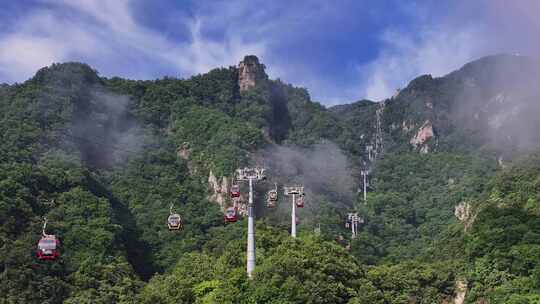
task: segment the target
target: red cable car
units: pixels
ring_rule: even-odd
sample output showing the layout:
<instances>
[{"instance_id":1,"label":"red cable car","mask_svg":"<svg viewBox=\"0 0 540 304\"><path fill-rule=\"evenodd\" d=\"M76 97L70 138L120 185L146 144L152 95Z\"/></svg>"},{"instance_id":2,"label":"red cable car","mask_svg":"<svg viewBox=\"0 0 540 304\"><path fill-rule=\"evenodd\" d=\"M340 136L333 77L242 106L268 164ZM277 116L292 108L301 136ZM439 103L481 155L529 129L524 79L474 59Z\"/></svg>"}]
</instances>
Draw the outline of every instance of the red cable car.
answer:
<instances>
[{"instance_id":1,"label":"red cable car","mask_svg":"<svg viewBox=\"0 0 540 304\"><path fill-rule=\"evenodd\" d=\"M56 260L60 255L59 246L60 248L60 242L55 235L50 235L46 233L47 220L48 219L44 218L44 222L42 230L42 238L38 241L36 255L39 260Z\"/></svg>"},{"instance_id":2,"label":"red cable car","mask_svg":"<svg viewBox=\"0 0 540 304\"><path fill-rule=\"evenodd\" d=\"M230 193L232 198L235 198L240 197L240 189L239 185L235 184L234 183L231 187Z\"/></svg>"},{"instance_id":3,"label":"red cable car","mask_svg":"<svg viewBox=\"0 0 540 304\"><path fill-rule=\"evenodd\" d=\"M48 235L44 234L38 242L36 255L39 260L55 260L59 258L60 254L59 250L60 244L59 240L57 239L55 235Z\"/></svg>"},{"instance_id":4,"label":"red cable car","mask_svg":"<svg viewBox=\"0 0 540 304\"><path fill-rule=\"evenodd\" d=\"M295 200L296 206L296 207L301 208L305 207L304 206L304 194L299 195Z\"/></svg>"},{"instance_id":5,"label":"red cable car","mask_svg":"<svg viewBox=\"0 0 540 304\"><path fill-rule=\"evenodd\" d=\"M236 207L228 207L225 212L224 217L224 221L227 223L233 223L237 221L237 211Z\"/></svg>"}]
</instances>

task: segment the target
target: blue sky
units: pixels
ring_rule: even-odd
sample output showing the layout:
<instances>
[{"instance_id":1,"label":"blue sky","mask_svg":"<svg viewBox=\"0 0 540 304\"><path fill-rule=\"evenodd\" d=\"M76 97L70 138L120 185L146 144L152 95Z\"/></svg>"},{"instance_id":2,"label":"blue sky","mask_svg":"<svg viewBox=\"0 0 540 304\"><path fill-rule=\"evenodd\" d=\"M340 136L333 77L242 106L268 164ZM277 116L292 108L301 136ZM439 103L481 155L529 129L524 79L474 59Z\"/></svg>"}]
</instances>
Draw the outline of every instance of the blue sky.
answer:
<instances>
[{"instance_id":1,"label":"blue sky","mask_svg":"<svg viewBox=\"0 0 540 304\"><path fill-rule=\"evenodd\" d=\"M3 1L0 6L0 82L21 82L32 76L37 69L55 62L85 61L105 76L118 76L135 79L153 79L165 76L188 77L216 67L234 65L246 54L256 54L265 65L270 76L308 89L314 100L330 105L355 101L364 98L379 100L389 96L416 76L427 73L441 76L480 56L503 52L535 55L539 50L537 41L540 28L536 15L540 8L539 0L471 0L407 1L403 0L357 1L338 0L282 1L204 1L68 0Z\"/></svg>"}]
</instances>

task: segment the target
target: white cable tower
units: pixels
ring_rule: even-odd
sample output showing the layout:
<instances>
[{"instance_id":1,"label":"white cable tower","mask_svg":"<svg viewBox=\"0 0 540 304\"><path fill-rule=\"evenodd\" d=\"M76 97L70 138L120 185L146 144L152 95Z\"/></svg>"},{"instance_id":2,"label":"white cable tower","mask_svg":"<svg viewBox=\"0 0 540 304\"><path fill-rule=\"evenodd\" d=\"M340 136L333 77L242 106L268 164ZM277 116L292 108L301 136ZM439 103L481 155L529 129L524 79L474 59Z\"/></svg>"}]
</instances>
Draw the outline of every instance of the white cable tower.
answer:
<instances>
[{"instance_id":1,"label":"white cable tower","mask_svg":"<svg viewBox=\"0 0 540 304\"><path fill-rule=\"evenodd\" d=\"M248 213L248 224L247 247L247 262L246 269L248 277L252 279L252 273L255 267L256 262L255 255L255 237L254 216L253 193L253 181L257 181L265 179L265 168L245 168L241 169L236 169L237 181L249 181L249 190Z\"/></svg>"},{"instance_id":2,"label":"white cable tower","mask_svg":"<svg viewBox=\"0 0 540 304\"><path fill-rule=\"evenodd\" d=\"M356 238L356 237L358 233L358 224L360 223L364 223L364 219L362 217L358 216L358 213L348 213L347 218L347 224L350 225L352 238Z\"/></svg>"},{"instance_id":3,"label":"white cable tower","mask_svg":"<svg viewBox=\"0 0 540 304\"><path fill-rule=\"evenodd\" d=\"M363 197L364 203L367 203L367 176L369 173L369 171L367 170L361 170L361 173L363 177Z\"/></svg>"},{"instance_id":4,"label":"white cable tower","mask_svg":"<svg viewBox=\"0 0 540 304\"><path fill-rule=\"evenodd\" d=\"M291 236L296 239L296 197L299 195L303 196L304 194L304 187L300 186L295 186L293 187L284 187L284 194L287 196L292 196L292 200L291 221Z\"/></svg>"}]
</instances>

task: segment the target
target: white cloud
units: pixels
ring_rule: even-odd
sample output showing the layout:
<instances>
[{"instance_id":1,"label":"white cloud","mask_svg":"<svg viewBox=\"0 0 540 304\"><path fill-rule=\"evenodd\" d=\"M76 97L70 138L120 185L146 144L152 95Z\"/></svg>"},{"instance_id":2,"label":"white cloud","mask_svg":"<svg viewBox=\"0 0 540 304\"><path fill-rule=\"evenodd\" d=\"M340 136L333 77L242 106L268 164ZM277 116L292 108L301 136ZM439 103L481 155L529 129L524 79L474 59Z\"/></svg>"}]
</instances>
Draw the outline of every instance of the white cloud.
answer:
<instances>
[{"instance_id":1,"label":"white cloud","mask_svg":"<svg viewBox=\"0 0 540 304\"><path fill-rule=\"evenodd\" d=\"M320 49L321 39L328 39L328 52L340 52L334 49L332 37L345 29L351 31L350 39L351 49L363 44L365 39L361 34L353 35L357 25L354 21L370 6L348 4L338 5L323 0L290 2L285 1L241 0L208 2L196 0L187 11L176 10L162 13L173 35L149 27L135 17L130 0L107 1L103 0L39 0L21 18L5 20L0 33L0 82L22 81L33 75L37 69L55 62L72 61L84 61L105 75L142 79L161 77L165 74L187 77L216 67L234 65L246 54L256 54L267 65L269 76L309 88L315 99L328 105L366 98L378 100L391 96L396 88L405 86L407 82L421 74L443 75L478 57L500 50L508 50L498 44L514 40L513 45L537 45L538 22L534 21L534 9L528 10L527 18L522 17L523 7L509 9L504 0L497 0L486 9L472 11L467 4L463 12L452 12L443 18L432 10L434 6L403 5L405 13L415 21L408 21L403 30L385 29L384 24L374 25L373 35L381 30L380 45L369 41L365 46L377 48L377 55L371 62L355 68L359 60L365 60L364 55L344 57L342 62L334 61L331 69L325 62L317 63L310 51L310 43L317 40ZM483 19L477 18L476 14L493 16L491 20ZM507 26L499 28L493 27L500 21ZM298 56L298 49L306 53L304 57ZM186 34L182 40L173 34ZM512 26L520 23L518 31ZM295 54L289 57L288 49ZM420 24L424 27L414 32Z\"/></svg>"},{"instance_id":2,"label":"white cloud","mask_svg":"<svg viewBox=\"0 0 540 304\"><path fill-rule=\"evenodd\" d=\"M481 28L474 27L459 29L425 29L416 37L395 31L386 31L381 38L384 46L375 60L366 65L359 68L359 73L364 75L365 82L363 88L364 94L368 99L379 100L390 97L398 88L402 88L412 79L422 74L430 74L435 77L442 76L460 67L467 62L485 54L487 43Z\"/></svg>"},{"instance_id":3,"label":"white cloud","mask_svg":"<svg viewBox=\"0 0 540 304\"><path fill-rule=\"evenodd\" d=\"M265 55L266 45L263 41L247 42L241 36L228 31L222 39L213 40L203 36L201 30L204 21L198 18L184 18L183 25L189 30L190 38L185 41L173 41L168 39L166 35L139 24L133 17L128 1L100 1L96 0L66 1L42 1L47 5L31 10L26 16L10 26L12 30L0 36L0 81L22 81L33 75L37 69L55 62L69 61L73 60L86 62L108 75L143 78L160 77L162 69L173 70L183 77L204 72L216 67L236 64L246 53Z\"/></svg>"},{"instance_id":4,"label":"white cloud","mask_svg":"<svg viewBox=\"0 0 540 304\"><path fill-rule=\"evenodd\" d=\"M540 47L538 36L540 32L540 22L536 15L540 6L540 2L535 0L510 1L500 0L493 0L485 2L471 3L471 1L455 2L456 6L434 19L429 18L436 6L404 6L414 20L418 20L423 25L418 32L411 31L405 32L388 29L380 38L383 43L376 58L368 64L359 67L359 86L365 97L375 100L380 100L391 96L397 88L402 88L411 80L422 74L431 74L435 76L442 76L477 58L497 53L520 53L536 57Z\"/></svg>"},{"instance_id":5,"label":"white cloud","mask_svg":"<svg viewBox=\"0 0 540 304\"><path fill-rule=\"evenodd\" d=\"M98 51L93 51L98 43L93 36L84 31L65 22L58 20L52 15L46 11L39 10L28 15L20 25L16 25L17 30L0 37L0 80L9 81L19 81L24 80L33 74L38 69L53 62L65 60L76 54L80 56L84 56L92 54L97 55L103 55ZM67 45L65 41L71 42Z\"/></svg>"},{"instance_id":6,"label":"white cloud","mask_svg":"<svg viewBox=\"0 0 540 304\"><path fill-rule=\"evenodd\" d=\"M248 43L244 41L242 37L230 32L226 33L224 41L215 42L206 38L201 34L202 21L199 18L189 24L192 40L190 44L182 46L175 50L165 53L169 60L176 62L179 67L191 74L206 72L213 68L221 66L225 66L238 63L246 54L256 54L260 56L264 56L266 48L265 42Z\"/></svg>"}]
</instances>

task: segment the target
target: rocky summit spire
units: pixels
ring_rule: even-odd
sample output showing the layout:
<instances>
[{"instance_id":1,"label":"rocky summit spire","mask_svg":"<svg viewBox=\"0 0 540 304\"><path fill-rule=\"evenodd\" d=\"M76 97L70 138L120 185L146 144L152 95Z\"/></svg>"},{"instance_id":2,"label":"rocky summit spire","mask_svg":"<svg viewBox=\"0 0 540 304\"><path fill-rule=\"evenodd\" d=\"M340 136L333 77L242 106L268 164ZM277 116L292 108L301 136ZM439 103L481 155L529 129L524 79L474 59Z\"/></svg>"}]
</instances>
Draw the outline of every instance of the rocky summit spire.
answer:
<instances>
[{"instance_id":1,"label":"rocky summit spire","mask_svg":"<svg viewBox=\"0 0 540 304\"><path fill-rule=\"evenodd\" d=\"M238 70L239 70L238 77L238 84L241 93L255 86L258 82L260 80L266 79L267 77L264 64L259 63L259 59L254 55L249 55L244 57L244 60L239 63Z\"/></svg>"}]
</instances>

